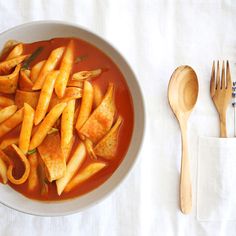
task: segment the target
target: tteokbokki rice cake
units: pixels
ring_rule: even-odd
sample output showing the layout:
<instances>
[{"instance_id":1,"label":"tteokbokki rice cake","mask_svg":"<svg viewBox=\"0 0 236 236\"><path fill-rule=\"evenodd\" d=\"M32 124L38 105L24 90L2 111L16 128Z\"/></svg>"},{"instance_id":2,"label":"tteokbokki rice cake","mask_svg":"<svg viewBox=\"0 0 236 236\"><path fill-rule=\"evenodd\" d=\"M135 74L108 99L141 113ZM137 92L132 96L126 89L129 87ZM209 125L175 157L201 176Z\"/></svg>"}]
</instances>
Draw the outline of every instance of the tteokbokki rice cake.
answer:
<instances>
[{"instance_id":1,"label":"tteokbokki rice cake","mask_svg":"<svg viewBox=\"0 0 236 236\"><path fill-rule=\"evenodd\" d=\"M131 139L134 121L134 116L132 100L129 90L123 75L113 61L101 51L92 45L82 40L75 38L56 38L46 41L41 41L28 44L12 41L7 42L2 52L0 62L0 179L2 184L7 184L17 191L32 199L45 200L60 200L79 196L93 190L104 182L112 175L119 165L127 152Z\"/></svg>"}]
</instances>

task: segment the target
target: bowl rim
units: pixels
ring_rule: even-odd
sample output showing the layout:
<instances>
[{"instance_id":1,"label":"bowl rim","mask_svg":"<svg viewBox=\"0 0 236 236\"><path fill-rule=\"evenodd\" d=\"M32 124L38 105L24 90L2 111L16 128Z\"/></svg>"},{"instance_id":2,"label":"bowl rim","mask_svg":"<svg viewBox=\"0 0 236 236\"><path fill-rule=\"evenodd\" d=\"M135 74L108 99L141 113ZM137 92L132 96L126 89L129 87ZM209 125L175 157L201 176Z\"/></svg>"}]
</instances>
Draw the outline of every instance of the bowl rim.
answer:
<instances>
[{"instance_id":1,"label":"bowl rim","mask_svg":"<svg viewBox=\"0 0 236 236\"><path fill-rule=\"evenodd\" d=\"M122 175L114 186L108 191L103 194L93 201L86 204L86 205L79 208L75 208L75 210L71 210L63 212L51 212L39 213L32 211L26 211L19 207L12 206L4 202L0 198L0 203L5 206L22 213L35 216L48 217L53 217L70 215L78 213L83 212L88 209L97 204L106 198L114 192L128 176L134 168L135 164L137 163L140 158L138 158L142 150L144 145L144 141L146 134L146 110L145 106L144 97L138 78L136 74L126 59L120 52L108 39L104 38L97 34L92 30L80 25L76 23L72 23L67 21L55 20L34 20L29 22L21 24L16 25L4 31L0 32L0 37L5 34L13 32L29 26L36 26L42 24L53 24L67 26L76 28L85 32L89 34L98 39L109 46L123 61L126 65L132 74L135 80L141 100L139 100L140 105L142 109L142 119L143 123L142 132L140 140L139 146L136 150L136 155L132 162L129 166L126 172ZM60 204L63 201L48 201L51 203L56 203ZM131 141L127 151L128 151L132 142L134 131L133 131ZM123 161L122 161L112 175L118 170L121 165ZM107 180L105 182L90 192L94 191L104 184ZM80 196L70 199L72 200L81 197ZM30 199L28 200L35 201L34 199ZM126 152L124 159L125 159L127 154ZM113 62L119 67L117 63ZM106 52L102 50L106 55ZM108 180L111 179L111 175ZM42 203L46 203L43 200ZM92 44L95 46L97 44ZM85 196L85 194L81 196Z\"/></svg>"}]
</instances>

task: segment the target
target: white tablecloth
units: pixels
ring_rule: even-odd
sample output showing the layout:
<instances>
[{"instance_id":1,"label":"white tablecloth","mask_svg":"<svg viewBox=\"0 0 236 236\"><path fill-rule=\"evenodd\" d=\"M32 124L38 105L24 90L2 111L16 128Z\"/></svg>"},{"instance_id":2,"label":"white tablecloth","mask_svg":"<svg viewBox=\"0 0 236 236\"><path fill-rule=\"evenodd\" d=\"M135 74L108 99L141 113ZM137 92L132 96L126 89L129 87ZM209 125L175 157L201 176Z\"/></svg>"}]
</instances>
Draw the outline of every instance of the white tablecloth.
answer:
<instances>
[{"instance_id":1,"label":"white tablecloth","mask_svg":"<svg viewBox=\"0 0 236 236\"><path fill-rule=\"evenodd\" d=\"M64 217L46 218L31 216L0 206L0 236L17 235L92 235L127 236L152 235L170 236L174 235L185 236L225 235L229 236L236 235L236 221L201 222L196 219L196 197L197 145L199 136L217 136L219 131L217 114L210 99L209 90L209 81L212 59L230 59L233 79L235 78L236 46L236 5L235 1L192 0L178 1L139 0L135 1L89 0L76 1L58 0L0 0L0 32L13 26L30 21L52 19L78 23L110 41L125 57L131 65L136 73L144 93L147 116L147 122L145 142L137 164L124 183L110 196L102 202L82 213ZM178 125L168 105L167 96L167 85L173 70L180 64L187 64L192 66L198 74L200 87L198 103L190 119L189 128L191 170L193 182L193 212L189 215L184 215L179 211L178 202L179 173L180 165L180 134ZM228 115L231 137L232 135L232 109ZM206 123L212 124L206 127Z\"/></svg>"}]
</instances>

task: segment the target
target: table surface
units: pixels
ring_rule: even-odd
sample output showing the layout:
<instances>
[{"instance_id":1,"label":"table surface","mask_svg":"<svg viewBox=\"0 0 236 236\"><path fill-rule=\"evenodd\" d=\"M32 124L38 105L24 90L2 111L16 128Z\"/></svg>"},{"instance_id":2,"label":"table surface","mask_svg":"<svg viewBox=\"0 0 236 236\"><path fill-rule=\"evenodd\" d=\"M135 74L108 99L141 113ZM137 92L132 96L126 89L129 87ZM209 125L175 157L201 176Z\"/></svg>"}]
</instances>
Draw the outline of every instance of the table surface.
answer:
<instances>
[{"instance_id":1,"label":"table surface","mask_svg":"<svg viewBox=\"0 0 236 236\"><path fill-rule=\"evenodd\" d=\"M197 144L199 136L217 136L219 132L217 115L209 96L209 82L212 60L217 59L229 59L231 63L232 78L235 78L236 46L236 2L228 0L224 1L202 0L180 1L136 0L131 1L93 0L72 1L60 0L18 0L0 0L0 14L1 18L0 31L6 30L16 25L34 20L63 20L75 23L85 27L109 41L123 54L136 73L144 94L147 118L145 141L137 164L122 185L111 195L102 202L84 212L69 216L61 217L47 218L32 216L17 212L4 206L0 205L0 235L36 235L107 235L111 236L166 235L192 236L219 235L236 235L236 225L234 221L208 222L201 222L196 219ZM197 73L200 87L198 102L189 122L189 147L193 185L193 212L189 215L183 215L179 210L178 196L181 149L180 133L178 125L168 105L167 96L167 88L169 79L176 66L187 64L193 67ZM228 115L230 129L228 134L233 135L232 110ZM208 130L204 124L208 120L216 127Z\"/></svg>"}]
</instances>

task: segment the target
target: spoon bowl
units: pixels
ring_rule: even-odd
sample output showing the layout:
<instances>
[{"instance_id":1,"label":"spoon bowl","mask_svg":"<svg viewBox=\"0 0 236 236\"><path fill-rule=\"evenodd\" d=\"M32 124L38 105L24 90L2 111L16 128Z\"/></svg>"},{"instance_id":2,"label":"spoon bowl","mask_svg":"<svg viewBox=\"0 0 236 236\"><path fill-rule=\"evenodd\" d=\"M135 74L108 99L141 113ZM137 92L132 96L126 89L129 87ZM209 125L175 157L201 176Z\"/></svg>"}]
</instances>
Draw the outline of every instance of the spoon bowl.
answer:
<instances>
[{"instance_id":1,"label":"spoon bowl","mask_svg":"<svg viewBox=\"0 0 236 236\"><path fill-rule=\"evenodd\" d=\"M180 113L190 113L194 107L196 103L198 94L198 81L197 76L195 72L191 67L187 66L179 66L174 72L171 77L169 84L168 93L168 97L170 105L176 116Z\"/></svg>"},{"instance_id":2,"label":"spoon bowl","mask_svg":"<svg viewBox=\"0 0 236 236\"><path fill-rule=\"evenodd\" d=\"M180 185L180 208L183 213L186 214L190 212L192 208L192 189L191 182L190 167L188 155L187 142L187 123L189 116L195 105L197 100L198 94L198 81L197 76L195 72L191 67L187 66L179 66L173 73L170 80L168 90L168 95L169 103L179 123L181 131L182 141L182 158L181 162Z\"/></svg>"}]
</instances>

